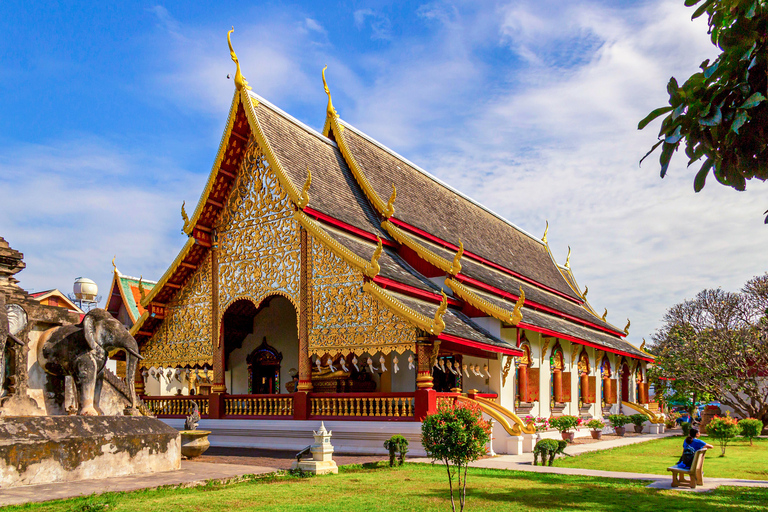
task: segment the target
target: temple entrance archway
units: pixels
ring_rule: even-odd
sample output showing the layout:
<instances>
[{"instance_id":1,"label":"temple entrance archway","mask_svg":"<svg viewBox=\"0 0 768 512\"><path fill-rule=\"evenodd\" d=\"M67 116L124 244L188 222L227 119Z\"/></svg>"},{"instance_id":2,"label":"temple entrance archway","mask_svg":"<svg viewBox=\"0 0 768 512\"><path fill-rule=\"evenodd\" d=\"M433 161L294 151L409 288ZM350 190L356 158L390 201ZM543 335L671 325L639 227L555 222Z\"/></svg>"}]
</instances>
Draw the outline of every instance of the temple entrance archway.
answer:
<instances>
[{"instance_id":1,"label":"temple entrance archway","mask_svg":"<svg viewBox=\"0 0 768 512\"><path fill-rule=\"evenodd\" d=\"M297 313L293 304L286 298L280 295L270 295L257 304L249 298L236 300L227 309L222 318L222 337L225 349L225 378L228 394L267 394L286 393L285 383L290 381L298 366L298 342Z\"/></svg>"}]
</instances>

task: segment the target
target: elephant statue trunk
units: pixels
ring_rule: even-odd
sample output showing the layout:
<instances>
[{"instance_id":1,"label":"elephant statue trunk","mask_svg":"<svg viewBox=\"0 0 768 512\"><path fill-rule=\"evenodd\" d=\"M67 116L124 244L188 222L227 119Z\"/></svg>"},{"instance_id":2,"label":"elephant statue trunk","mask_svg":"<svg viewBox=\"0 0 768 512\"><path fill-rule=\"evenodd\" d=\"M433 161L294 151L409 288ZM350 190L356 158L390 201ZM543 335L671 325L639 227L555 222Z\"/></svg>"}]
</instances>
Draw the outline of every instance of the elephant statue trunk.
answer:
<instances>
[{"instance_id":1,"label":"elephant statue trunk","mask_svg":"<svg viewBox=\"0 0 768 512\"><path fill-rule=\"evenodd\" d=\"M63 396L64 376L71 375L76 386L80 415L98 415L96 407L99 403L104 375L104 370L110 350L118 349L126 351L126 383L129 390L131 406L135 409L137 402L135 391L134 375L138 362L142 357L139 353L138 345L126 328L107 311L97 308L88 312L80 324L57 327L44 332L38 343L38 363L48 375L48 389L57 397Z\"/></svg>"}]
</instances>

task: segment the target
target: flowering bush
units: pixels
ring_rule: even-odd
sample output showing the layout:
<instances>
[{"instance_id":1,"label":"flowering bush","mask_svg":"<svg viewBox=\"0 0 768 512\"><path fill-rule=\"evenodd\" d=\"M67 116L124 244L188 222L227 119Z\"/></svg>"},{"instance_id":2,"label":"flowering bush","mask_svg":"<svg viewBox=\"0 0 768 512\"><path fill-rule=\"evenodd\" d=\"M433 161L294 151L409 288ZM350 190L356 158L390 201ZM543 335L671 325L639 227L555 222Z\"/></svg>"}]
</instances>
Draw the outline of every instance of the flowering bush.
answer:
<instances>
[{"instance_id":1,"label":"flowering bush","mask_svg":"<svg viewBox=\"0 0 768 512\"><path fill-rule=\"evenodd\" d=\"M551 418L549 422L550 426L562 433L568 432L568 431L576 428L582 423L582 419L578 417L570 415L565 415L557 417Z\"/></svg>"},{"instance_id":2,"label":"flowering bush","mask_svg":"<svg viewBox=\"0 0 768 512\"><path fill-rule=\"evenodd\" d=\"M718 441L721 449L721 456L724 456L728 442L737 436L741 430L736 419L727 414L725 417L715 416L706 426L707 434Z\"/></svg>"},{"instance_id":3,"label":"flowering bush","mask_svg":"<svg viewBox=\"0 0 768 512\"><path fill-rule=\"evenodd\" d=\"M527 424L534 424L537 432L547 431L550 427L549 420L550 419L542 417L534 417L527 414L522 420Z\"/></svg>"},{"instance_id":4,"label":"flowering bush","mask_svg":"<svg viewBox=\"0 0 768 512\"><path fill-rule=\"evenodd\" d=\"M594 431L598 431L603 429L605 426L605 422L599 419L593 419L586 423L586 426L590 429Z\"/></svg>"},{"instance_id":5,"label":"flowering bush","mask_svg":"<svg viewBox=\"0 0 768 512\"><path fill-rule=\"evenodd\" d=\"M458 475L458 482L460 510L464 509L466 493L466 480L468 463L476 460L486 454L486 445L490 439L491 429L490 424L482 418L482 413L480 408L477 404L469 402L457 402L442 405L435 414L428 415L422 422L422 444L428 455L434 460L441 460L445 465L448 473L452 510L456 511L453 488L453 480L454 474ZM451 471L451 464L455 470Z\"/></svg>"},{"instance_id":6,"label":"flowering bush","mask_svg":"<svg viewBox=\"0 0 768 512\"><path fill-rule=\"evenodd\" d=\"M631 423L629 417L623 414L612 414L607 417L609 421L614 428L618 428L623 427L627 424Z\"/></svg>"},{"instance_id":7,"label":"flowering bush","mask_svg":"<svg viewBox=\"0 0 768 512\"><path fill-rule=\"evenodd\" d=\"M763 424L760 420L752 418L747 418L739 421L738 424L741 430L741 435L749 439L751 447L753 444L753 438L758 437L763 429Z\"/></svg>"}]
</instances>

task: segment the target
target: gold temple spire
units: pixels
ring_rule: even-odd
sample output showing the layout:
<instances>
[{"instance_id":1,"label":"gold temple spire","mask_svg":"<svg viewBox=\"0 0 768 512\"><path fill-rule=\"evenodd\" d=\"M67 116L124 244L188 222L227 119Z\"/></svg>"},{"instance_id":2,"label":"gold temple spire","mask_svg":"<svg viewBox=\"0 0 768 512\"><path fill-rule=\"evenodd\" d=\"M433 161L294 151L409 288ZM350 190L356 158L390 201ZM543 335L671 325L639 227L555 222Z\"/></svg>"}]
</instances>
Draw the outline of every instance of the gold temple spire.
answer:
<instances>
[{"instance_id":1,"label":"gold temple spire","mask_svg":"<svg viewBox=\"0 0 768 512\"><path fill-rule=\"evenodd\" d=\"M642 342L639 348L640 348L640 350L645 352L646 341L644 337L642 340Z\"/></svg>"},{"instance_id":2,"label":"gold temple spire","mask_svg":"<svg viewBox=\"0 0 768 512\"><path fill-rule=\"evenodd\" d=\"M570 263L571 249L569 245L568 248L568 252L565 264L564 266L569 269L570 269Z\"/></svg>"},{"instance_id":3,"label":"gold temple spire","mask_svg":"<svg viewBox=\"0 0 768 512\"><path fill-rule=\"evenodd\" d=\"M624 332L627 336L629 333L629 328L631 323L629 317L627 320L627 323L624 329Z\"/></svg>"},{"instance_id":4,"label":"gold temple spire","mask_svg":"<svg viewBox=\"0 0 768 512\"><path fill-rule=\"evenodd\" d=\"M393 182L392 187L392 193L387 203L386 208L382 214L387 219L391 217L394 213L394 202L397 196L397 191L395 186Z\"/></svg>"},{"instance_id":5,"label":"gold temple spire","mask_svg":"<svg viewBox=\"0 0 768 512\"><path fill-rule=\"evenodd\" d=\"M378 243L370 261L366 267L364 273L371 279L378 275L380 268L378 261L383 249L381 238L377 236Z\"/></svg>"},{"instance_id":6,"label":"gold temple spire","mask_svg":"<svg viewBox=\"0 0 768 512\"><path fill-rule=\"evenodd\" d=\"M456 275L461 272L462 266L460 261L464 251L463 243L459 238L459 247L448 272L452 275Z\"/></svg>"},{"instance_id":7,"label":"gold temple spire","mask_svg":"<svg viewBox=\"0 0 768 512\"><path fill-rule=\"evenodd\" d=\"M115 265L116 255L114 255L111 263L112 263L114 273L115 272L117 272L116 263Z\"/></svg>"},{"instance_id":8,"label":"gold temple spire","mask_svg":"<svg viewBox=\"0 0 768 512\"><path fill-rule=\"evenodd\" d=\"M602 316L602 321L606 321L607 316L608 312L606 307L604 313Z\"/></svg>"},{"instance_id":9,"label":"gold temple spire","mask_svg":"<svg viewBox=\"0 0 768 512\"><path fill-rule=\"evenodd\" d=\"M312 179L311 171L307 165L307 179L302 190L297 206L302 209L308 205L309 199L308 192L311 185Z\"/></svg>"},{"instance_id":10,"label":"gold temple spire","mask_svg":"<svg viewBox=\"0 0 768 512\"><path fill-rule=\"evenodd\" d=\"M251 87L249 86L247 81L242 74L238 58L233 48L231 41L231 34L234 30L233 26L229 32L228 30L227 37L228 43L232 60L236 65L235 84L238 91L247 90L251 90Z\"/></svg>"},{"instance_id":11,"label":"gold temple spire","mask_svg":"<svg viewBox=\"0 0 768 512\"><path fill-rule=\"evenodd\" d=\"M325 91L328 97L327 114L333 117L339 117L337 112L333 106L330 91L326 81L325 74L327 68L327 64L322 71L322 77Z\"/></svg>"},{"instance_id":12,"label":"gold temple spire","mask_svg":"<svg viewBox=\"0 0 768 512\"><path fill-rule=\"evenodd\" d=\"M141 301L144 301L146 293L143 287L143 275L142 277L141 275L139 280L138 285L140 296Z\"/></svg>"},{"instance_id":13,"label":"gold temple spire","mask_svg":"<svg viewBox=\"0 0 768 512\"><path fill-rule=\"evenodd\" d=\"M548 225L548 221L549 220L545 221L546 225L544 233L542 238L542 242L547 243Z\"/></svg>"},{"instance_id":14,"label":"gold temple spire","mask_svg":"<svg viewBox=\"0 0 768 512\"><path fill-rule=\"evenodd\" d=\"M588 286L585 285L585 289L582 295L583 298L586 299L588 292Z\"/></svg>"}]
</instances>

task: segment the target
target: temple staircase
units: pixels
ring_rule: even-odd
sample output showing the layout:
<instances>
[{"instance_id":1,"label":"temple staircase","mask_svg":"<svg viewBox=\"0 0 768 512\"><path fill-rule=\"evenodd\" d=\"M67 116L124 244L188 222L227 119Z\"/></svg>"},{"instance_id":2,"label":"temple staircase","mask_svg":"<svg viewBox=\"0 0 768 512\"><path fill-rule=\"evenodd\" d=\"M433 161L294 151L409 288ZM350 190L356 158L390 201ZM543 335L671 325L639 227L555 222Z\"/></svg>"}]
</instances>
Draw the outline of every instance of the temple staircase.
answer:
<instances>
[{"instance_id":1,"label":"temple staircase","mask_svg":"<svg viewBox=\"0 0 768 512\"><path fill-rule=\"evenodd\" d=\"M524 434L536 434L536 429L534 424L525 424L516 414L493 401L485 398L479 397L471 398L459 395L456 400L469 402L477 404L483 412L498 422L510 436L520 436Z\"/></svg>"}]
</instances>

